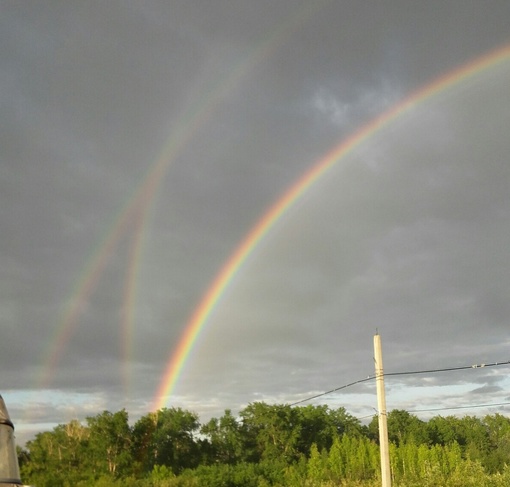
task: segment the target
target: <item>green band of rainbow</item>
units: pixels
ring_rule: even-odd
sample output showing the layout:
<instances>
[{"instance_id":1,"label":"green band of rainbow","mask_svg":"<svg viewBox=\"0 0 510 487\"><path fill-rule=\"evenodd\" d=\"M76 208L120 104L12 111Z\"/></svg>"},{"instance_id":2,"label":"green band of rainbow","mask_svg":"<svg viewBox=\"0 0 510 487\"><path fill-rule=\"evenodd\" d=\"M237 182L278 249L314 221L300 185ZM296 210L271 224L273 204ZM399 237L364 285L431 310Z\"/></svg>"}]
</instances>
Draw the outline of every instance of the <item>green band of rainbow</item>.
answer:
<instances>
[{"instance_id":1,"label":"green band of rainbow","mask_svg":"<svg viewBox=\"0 0 510 487\"><path fill-rule=\"evenodd\" d=\"M196 340L223 294L250 254L271 229L300 197L335 165L360 144L385 126L427 99L470 78L476 74L505 61L510 57L510 44L491 52L436 79L364 126L358 131L335 147L306 172L275 202L250 231L224 265L195 310L186 326L177 346L172 352L153 402L155 410L160 409L166 405L169 397L173 392Z\"/></svg>"}]
</instances>

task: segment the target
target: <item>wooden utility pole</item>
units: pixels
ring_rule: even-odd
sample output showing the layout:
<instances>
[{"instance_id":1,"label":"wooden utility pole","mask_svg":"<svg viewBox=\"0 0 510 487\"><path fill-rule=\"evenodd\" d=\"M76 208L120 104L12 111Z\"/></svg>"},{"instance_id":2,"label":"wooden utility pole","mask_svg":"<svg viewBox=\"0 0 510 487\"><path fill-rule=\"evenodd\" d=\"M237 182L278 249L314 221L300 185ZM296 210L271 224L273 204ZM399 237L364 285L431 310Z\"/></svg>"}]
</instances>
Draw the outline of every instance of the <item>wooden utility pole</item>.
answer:
<instances>
[{"instance_id":1,"label":"wooden utility pole","mask_svg":"<svg viewBox=\"0 0 510 487\"><path fill-rule=\"evenodd\" d=\"M377 391L378 413L379 435L380 447L381 469L382 487L391 487L391 477L389 457L389 448L388 437L386 404L382 355L381 340L379 334L374 335L374 349L375 371Z\"/></svg>"}]
</instances>

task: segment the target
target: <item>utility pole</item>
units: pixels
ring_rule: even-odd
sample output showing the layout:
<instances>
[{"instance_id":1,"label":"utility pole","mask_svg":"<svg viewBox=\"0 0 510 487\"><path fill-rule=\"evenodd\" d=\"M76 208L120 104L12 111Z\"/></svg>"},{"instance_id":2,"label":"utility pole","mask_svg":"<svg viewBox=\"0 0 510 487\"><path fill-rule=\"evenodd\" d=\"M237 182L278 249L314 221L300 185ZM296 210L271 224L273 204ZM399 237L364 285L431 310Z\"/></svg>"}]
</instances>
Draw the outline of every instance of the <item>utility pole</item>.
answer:
<instances>
[{"instance_id":1,"label":"utility pole","mask_svg":"<svg viewBox=\"0 0 510 487\"><path fill-rule=\"evenodd\" d=\"M382 487L391 487L391 477L389 457L389 448L388 437L386 404L382 355L381 339L379 334L374 335L374 351L375 371L377 392L378 412L379 435L380 447L381 469Z\"/></svg>"}]
</instances>

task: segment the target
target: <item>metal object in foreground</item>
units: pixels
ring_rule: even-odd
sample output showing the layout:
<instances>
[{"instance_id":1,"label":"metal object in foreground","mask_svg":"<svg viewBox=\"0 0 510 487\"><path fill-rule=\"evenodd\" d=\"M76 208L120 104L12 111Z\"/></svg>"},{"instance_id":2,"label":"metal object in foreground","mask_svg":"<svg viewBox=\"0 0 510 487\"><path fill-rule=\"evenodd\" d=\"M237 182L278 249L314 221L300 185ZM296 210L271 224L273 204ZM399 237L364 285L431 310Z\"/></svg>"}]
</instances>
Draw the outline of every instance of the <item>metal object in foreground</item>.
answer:
<instances>
[{"instance_id":1,"label":"metal object in foreground","mask_svg":"<svg viewBox=\"0 0 510 487\"><path fill-rule=\"evenodd\" d=\"M12 486L14 487L23 485L20 478L19 466L18 461L15 443L14 430L14 426L10 418L2 396L0 394L0 487L5 487Z\"/></svg>"}]
</instances>

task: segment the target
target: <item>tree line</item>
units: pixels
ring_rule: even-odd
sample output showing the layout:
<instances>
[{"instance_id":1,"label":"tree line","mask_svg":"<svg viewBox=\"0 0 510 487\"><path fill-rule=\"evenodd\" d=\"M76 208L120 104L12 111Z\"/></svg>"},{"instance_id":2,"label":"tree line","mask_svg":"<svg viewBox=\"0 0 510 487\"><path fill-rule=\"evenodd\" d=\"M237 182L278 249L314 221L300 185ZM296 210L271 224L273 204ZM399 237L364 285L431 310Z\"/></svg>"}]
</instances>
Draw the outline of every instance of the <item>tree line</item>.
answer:
<instances>
[{"instance_id":1,"label":"tree line","mask_svg":"<svg viewBox=\"0 0 510 487\"><path fill-rule=\"evenodd\" d=\"M378 419L375 415L369 424L364 425L343 408L331 409L327 406L307 406L271 405L255 401L242 410L236 418L229 409L221 416L201 424L197 414L180 408L166 408L146 414L131 425L126 411L111 412L105 411L82 422L75 420L57 426L51 431L38 433L24 448L17 448L23 482L40 487L89 487L114 486L135 487L181 487L196 486L221 487L310 486L324 487L336 485L373 487L380 484L380 462L378 440ZM437 416L425 422L406 410L392 410L387 417L390 445L390 462L394 486L486 486L491 487L510 485L510 419L500 414L477 417Z\"/></svg>"}]
</instances>

